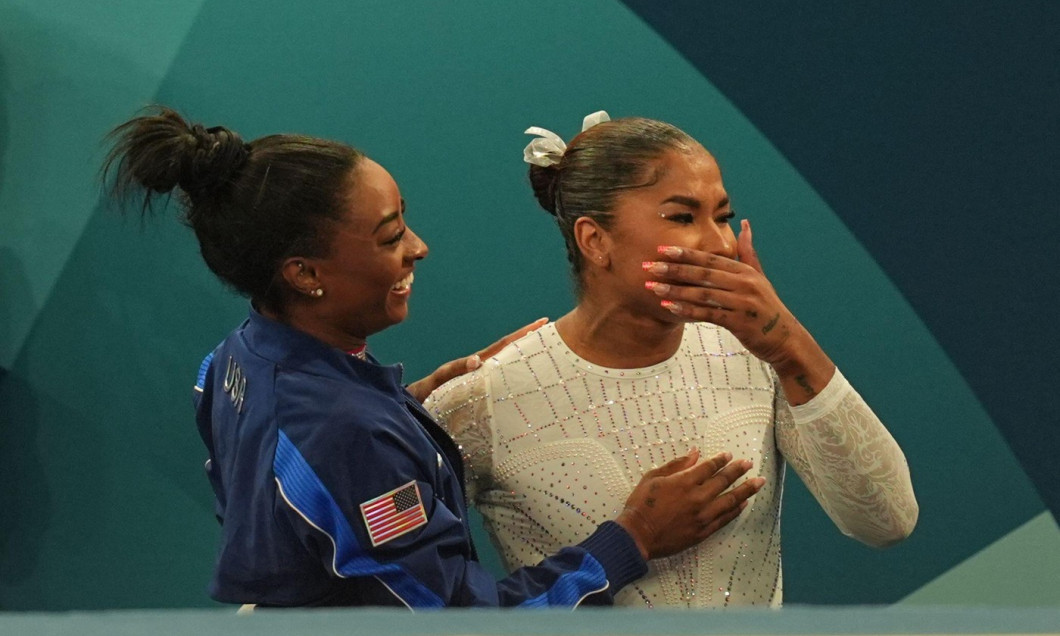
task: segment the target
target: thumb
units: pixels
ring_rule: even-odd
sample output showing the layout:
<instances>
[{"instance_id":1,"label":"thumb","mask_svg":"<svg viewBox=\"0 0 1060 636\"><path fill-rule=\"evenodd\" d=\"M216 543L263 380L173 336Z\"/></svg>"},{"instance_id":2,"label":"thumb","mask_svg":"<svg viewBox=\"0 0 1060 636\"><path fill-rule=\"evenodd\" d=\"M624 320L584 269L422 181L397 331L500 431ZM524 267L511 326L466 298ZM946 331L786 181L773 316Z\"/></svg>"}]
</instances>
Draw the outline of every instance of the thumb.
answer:
<instances>
[{"instance_id":1,"label":"thumb","mask_svg":"<svg viewBox=\"0 0 1060 636\"><path fill-rule=\"evenodd\" d=\"M763 269L753 245L753 236L749 220L743 219L741 222L741 230L737 240L737 252L739 261L748 265L760 273L764 273Z\"/></svg>"},{"instance_id":2,"label":"thumb","mask_svg":"<svg viewBox=\"0 0 1060 636\"><path fill-rule=\"evenodd\" d=\"M659 467L645 473L644 477L660 477L674 474L696 464L700 455L699 449L694 447L686 454L676 458Z\"/></svg>"}]
</instances>

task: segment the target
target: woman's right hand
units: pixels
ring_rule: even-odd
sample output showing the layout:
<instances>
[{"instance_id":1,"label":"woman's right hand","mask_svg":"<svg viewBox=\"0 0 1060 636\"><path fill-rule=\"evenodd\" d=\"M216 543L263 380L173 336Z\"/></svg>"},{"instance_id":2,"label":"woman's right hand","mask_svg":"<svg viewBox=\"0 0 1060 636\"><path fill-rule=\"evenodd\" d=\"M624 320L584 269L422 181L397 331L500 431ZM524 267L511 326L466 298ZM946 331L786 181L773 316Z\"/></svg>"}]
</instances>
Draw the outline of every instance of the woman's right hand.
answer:
<instances>
[{"instance_id":1,"label":"woman's right hand","mask_svg":"<svg viewBox=\"0 0 1060 636\"><path fill-rule=\"evenodd\" d=\"M783 304L765 273L754 246L750 222L743 219L737 242L737 260L718 254L679 246L659 246L662 261L645 263L646 270L661 280L648 280L645 285L658 296L669 311L689 321L706 321L727 329L755 356L774 367L790 405L802 405L810 400L829 384L836 367L810 333Z\"/></svg>"},{"instance_id":2,"label":"woman's right hand","mask_svg":"<svg viewBox=\"0 0 1060 636\"><path fill-rule=\"evenodd\" d=\"M450 380L461 375L474 371L480 367L484 361L494 356L502 350L509 344L515 341L545 325L548 321L548 317L543 317L511 333L474 354L445 363L428 376L420 380L409 384L406 388L409 393L422 404L433 391Z\"/></svg>"},{"instance_id":3,"label":"woman's right hand","mask_svg":"<svg viewBox=\"0 0 1060 636\"><path fill-rule=\"evenodd\" d=\"M672 555L700 542L737 517L747 504L747 499L759 491L766 481L760 477L749 479L735 488L729 488L753 466L750 460L731 461L731 453L721 453L699 463L699 451L694 449L689 453L645 474L626 502L624 511L614 520L629 532L646 560Z\"/></svg>"}]
</instances>

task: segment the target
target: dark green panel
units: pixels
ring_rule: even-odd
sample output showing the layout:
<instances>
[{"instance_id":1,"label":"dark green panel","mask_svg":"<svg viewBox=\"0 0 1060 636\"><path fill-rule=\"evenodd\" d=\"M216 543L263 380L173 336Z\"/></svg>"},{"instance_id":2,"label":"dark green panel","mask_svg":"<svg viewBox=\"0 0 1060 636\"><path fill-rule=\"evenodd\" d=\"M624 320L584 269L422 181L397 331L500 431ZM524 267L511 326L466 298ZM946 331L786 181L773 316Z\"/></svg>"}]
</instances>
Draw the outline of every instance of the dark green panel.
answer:
<instances>
[{"instance_id":1,"label":"dark green panel","mask_svg":"<svg viewBox=\"0 0 1060 636\"><path fill-rule=\"evenodd\" d=\"M145 8L136 0L108 0L102 3L61 0L5 0L0 3L0 261L10 256L18 266L0 268L0 366L11 366L77 240L94 207L101 134L121 116L143 104L154 93L202 0L170 0Z\"/></svg>"},{"instance_id":2,"label":"dark green panel","mask_svg":"<svg viewBox=\"0 0 1060 636\"><path fill-rule=\"evenodd\" d=\"M211 349L242 313L242 303L223 293L208 275L187 232L171 220L141 228L140 223L98 213L90 221L10 373L0 381L4 442L0 463L7 483L19 486L4 491L5 514L2 527L4 551L0 606L22 609L200 606L209 602L204 592L212 561L216 532L209 489L203 474L204 451L191 422L191 389L202 353Z\"/></svg>"}]
</instances>

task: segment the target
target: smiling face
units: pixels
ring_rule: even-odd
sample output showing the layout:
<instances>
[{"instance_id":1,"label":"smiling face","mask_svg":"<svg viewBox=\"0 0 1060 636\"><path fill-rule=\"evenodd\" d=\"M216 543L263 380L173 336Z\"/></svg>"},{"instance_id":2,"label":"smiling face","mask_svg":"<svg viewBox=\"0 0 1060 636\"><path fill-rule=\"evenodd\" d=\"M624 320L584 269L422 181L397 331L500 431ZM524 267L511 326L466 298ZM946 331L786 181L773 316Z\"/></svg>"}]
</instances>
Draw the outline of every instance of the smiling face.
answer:
<instances>
[{"instance_id":1,"label":"smiling face","mask_svg":"<svg viewBox=\"0 0 1060 636\"><path fill-rule=\"evenodd\" d=\"M717 162L704 148L696 146L688 150L669 150L651 164L646 173L653 180L649 185L629 190L618 196L612 211L612 220L600 248L606 251L607 269L584 280L586 293L603 293L619 299L638 313L647 313L670 322L676 320L670 312L660 307L658 298L644 287L645 281L654 279L642 267L642 262L659 260L658 246L670 245L697 249L736 259L736 237L729 223L733 215Z\"/></svg>"},{"instance_id":2,"label":"smiling face","mask_svg":"<svg viewBox=\"0 0 1060 636\"><path fill-rule=\"evenodd\" d=\"M427 256L428 246L405 224L404 203L396 182L384 168L372 160L366 158L359 162L352 175L352 186L345 200L346 214L344 219L333 226L330 250L328 257L310 259L320 288L325 292L316 302L320 315L334 330L361 340L406 319L415 262Z\"/></svg>"}]
</instances>

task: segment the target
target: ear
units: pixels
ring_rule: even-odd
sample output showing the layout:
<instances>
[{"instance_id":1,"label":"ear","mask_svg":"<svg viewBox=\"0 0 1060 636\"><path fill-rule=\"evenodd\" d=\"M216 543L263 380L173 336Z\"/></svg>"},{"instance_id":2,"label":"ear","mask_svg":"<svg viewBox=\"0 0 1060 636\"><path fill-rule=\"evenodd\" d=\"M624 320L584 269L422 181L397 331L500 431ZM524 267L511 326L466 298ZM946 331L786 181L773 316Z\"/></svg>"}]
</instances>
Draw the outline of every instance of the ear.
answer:
<instances>
[{"instance_id":1,"label":"ear","mask_svg":"<svg viewBox=\"0 0 1060 636\"><path fill-rule=\"evenodd\" d=\"M301 257L293 257L285 260L281 267L281 275L290 287L297 293L311 297L317 289L321 287L316 268L312 260Z\"/></svg>"},{"instance_id":2,"label":"ear","mask_svg":"<svg viewBox=\"0 0 1060 636\"><path fill-rule=\"evenodd\" d=\"M606 268L610 267L610 259L613 242L609 233L592 218L583 216L576 220L573 229L573 235L585 262L594 265Z\"/></svg>"}]
</instances>

